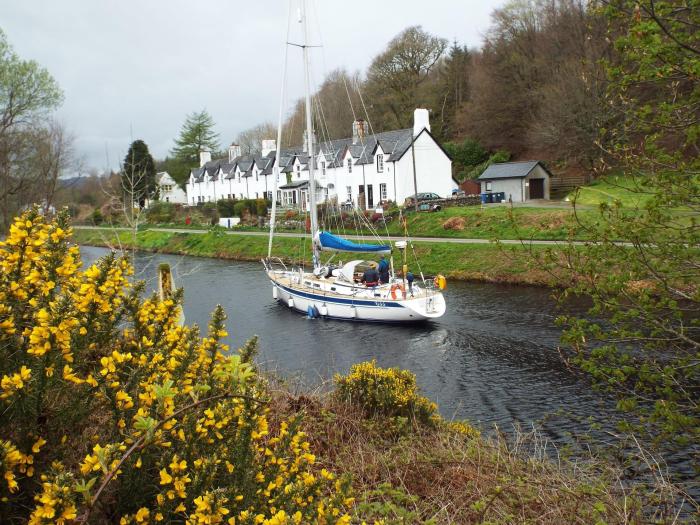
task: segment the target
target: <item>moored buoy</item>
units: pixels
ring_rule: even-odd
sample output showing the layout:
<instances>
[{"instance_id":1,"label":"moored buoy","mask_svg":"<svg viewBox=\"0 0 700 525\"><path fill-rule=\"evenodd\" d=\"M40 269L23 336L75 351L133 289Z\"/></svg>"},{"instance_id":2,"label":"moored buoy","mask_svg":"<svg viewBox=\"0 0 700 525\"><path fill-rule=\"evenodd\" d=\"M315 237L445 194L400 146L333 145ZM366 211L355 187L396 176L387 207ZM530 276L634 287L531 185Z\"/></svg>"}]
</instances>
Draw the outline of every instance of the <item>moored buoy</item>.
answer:
<instances>
[{"instance_id":1,"label":"moored buoy","mask_svg":"<svg viewBox=\"0 0 700 525\"><path fill-rule=\"evenodd\" d=\"M272 293L273 299L277 300L278 298L278 290L276 286L273 286L273 287Z\"/></svg>"}]
</instances>

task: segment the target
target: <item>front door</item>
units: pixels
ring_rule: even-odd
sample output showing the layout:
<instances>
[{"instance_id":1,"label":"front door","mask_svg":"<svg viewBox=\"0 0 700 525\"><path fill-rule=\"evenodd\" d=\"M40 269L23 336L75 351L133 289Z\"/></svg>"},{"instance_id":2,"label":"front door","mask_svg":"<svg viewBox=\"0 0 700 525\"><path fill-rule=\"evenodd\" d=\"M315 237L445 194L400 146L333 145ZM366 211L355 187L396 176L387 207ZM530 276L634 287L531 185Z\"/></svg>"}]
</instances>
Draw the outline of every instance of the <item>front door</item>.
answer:
<instances>
[{"instance_id":1,"label":"front door","mask_svg":"<svg viewBox=\"0 0 700 525\"><path fill-rule=\"evenodd\" d=\"M367 205L368 209L370 209L374 207L373 196L373 187L370 183L370 185L367 185Z\"/></svg>"},{"instance_id":2,"label":"front door","mask_svg":"<svg viewBox=\"0 0 700 525\"><path fill-rule=\"evenodd\" d=\"M536 178L534 179L529 179L529 199L544 199L544 178Z\"/></svg>"}]
</instances>

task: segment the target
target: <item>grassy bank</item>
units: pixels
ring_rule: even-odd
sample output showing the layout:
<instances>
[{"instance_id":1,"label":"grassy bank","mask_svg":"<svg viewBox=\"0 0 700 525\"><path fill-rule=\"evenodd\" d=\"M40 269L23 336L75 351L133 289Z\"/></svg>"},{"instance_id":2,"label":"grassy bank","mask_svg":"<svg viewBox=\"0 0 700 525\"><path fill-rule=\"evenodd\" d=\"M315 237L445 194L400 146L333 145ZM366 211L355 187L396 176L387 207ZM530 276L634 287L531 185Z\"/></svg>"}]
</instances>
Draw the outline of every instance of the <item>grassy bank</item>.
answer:
<instances>
[{"instance_id":1,"label":"grassy bank","mask_svg":"<svg viewBox=\"0 0 700 525\"><path fill-rule=\"evenodd\" d=\"M449 427L427 428L401 418L381 416L370 417L356 406L327 396L291 394L283 384L271 405L273 418L301 417L302 427L311 440L311 451L320 459L324 468L351 476L356 522L395 524L482 523L498 524L527 523L534 524L605 523L612 524L671 523L671 512L650 511L649 506L673 497L671 490L658 492L652 487L634 489L621 484L622 472L601 461L551 461L546 453L547 445L538 434L520 435L510 443L501 436L486 438L462 433Z\"/></svg>"},{"instance_id":2,"label":"grassy bank","mask_svg":"<svg viewBox=\"0 0 700 525\"><path fill-rule=\"evenodd\" d=\"M426 275L441 273L452 279L521 284L554 285L554 279L546 273L527 267L531 257L530 249L543 251L544 247L503 246L494 244L464 245L441 243L415 242L415 251L421 268ZM228 235L210 232L205 234L163 232L146 230L138 233L135 248L148 251L249 261L258 261L266 256L268 239L260 236ZM134 244L131 232L125 231L75 229L74 240L81 244L111 247L133 248ZM308 240L278 237L273 242L273 253L289 262L310 261L310 245ZM418 268L411 256L408 264L415 273ZM366 254L368 258L376 258L375 254Z\"/></svg>"}]
</instances>

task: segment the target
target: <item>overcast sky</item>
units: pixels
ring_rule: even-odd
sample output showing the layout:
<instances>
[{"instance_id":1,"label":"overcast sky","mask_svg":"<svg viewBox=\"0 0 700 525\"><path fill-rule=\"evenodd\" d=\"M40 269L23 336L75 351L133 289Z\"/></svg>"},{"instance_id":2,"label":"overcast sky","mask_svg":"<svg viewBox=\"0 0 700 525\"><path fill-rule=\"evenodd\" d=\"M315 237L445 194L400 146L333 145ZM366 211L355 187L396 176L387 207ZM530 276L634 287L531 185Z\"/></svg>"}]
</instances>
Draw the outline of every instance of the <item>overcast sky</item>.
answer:
<instances>
[{"instance_id":1,"label":"overcast sky","mask_svg":"<svg viewBox=\"0 0 700 525\"><path fill-rule=\"evenodd\" d=\"M65 102L56 115L76 137L76 151L87 167L117 168L132 139L143 138L156 159L166 156L188 113L206 108L215 120L222 145L228 145L238 132L264 121L277 123L288 6L286 0L60 0L0 0L0 26L21 58L34 59L49 70L65 92ZM492 10L504 0L310 0L311 43L324 45L312 51L313 82L319 84L327 72L339 67L364 72L373 57L384 49L388 41L407 26L420 24L431 33L474 47L479 46ZM302 95L300 49L289 48L290 75L286 108L291 108L291 101ZM298 38L298 24L292 23L291 41ZM296 0L291 10L296 13Z\"/></svg>"}]
</instances>

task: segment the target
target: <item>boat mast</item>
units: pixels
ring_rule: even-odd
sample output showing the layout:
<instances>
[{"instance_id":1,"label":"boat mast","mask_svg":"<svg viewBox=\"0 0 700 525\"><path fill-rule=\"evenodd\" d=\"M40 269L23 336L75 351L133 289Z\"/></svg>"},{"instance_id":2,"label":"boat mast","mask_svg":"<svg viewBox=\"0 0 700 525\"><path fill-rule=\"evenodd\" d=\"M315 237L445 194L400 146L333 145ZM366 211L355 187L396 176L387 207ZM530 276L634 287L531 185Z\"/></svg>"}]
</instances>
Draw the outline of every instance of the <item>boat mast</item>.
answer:
<instances>
[{"instance_id":1,"label":"boat mast","mask_svg":"<svg viewBox=\"0 0 700 525\"><path fill-rule=\"evenodd\" d=\"M291 10L288 5L287 26L287 37L285 41L285 48L279 109L275 156L272 173L274 177L271 207L270 230L268 244L268 260L271 256L276 216L278 182L281 172L280 162L281 158L282 138L282 123L284 104L286 81L288 59L290 18Z\"/></svg>"},{"instance_id":2,"label":"boat mast","mask_svg":"<svg viewBox=\"0 0 700 525\"><path fill-rule=\"evenodd\" d=\"M313 267L315 270L319 265L319 252L316 242L316 238L318 231L318 217L316 203L316 186L314 170L315 161L311 112L310 91L310 86L308 29L306 10L306 0L301 0L301 6L300 10L304 41L302 46L304 63L305 95L306 132L309 161L308 165L309 171L309 196Z\"/></svg>"}]
</instances>

